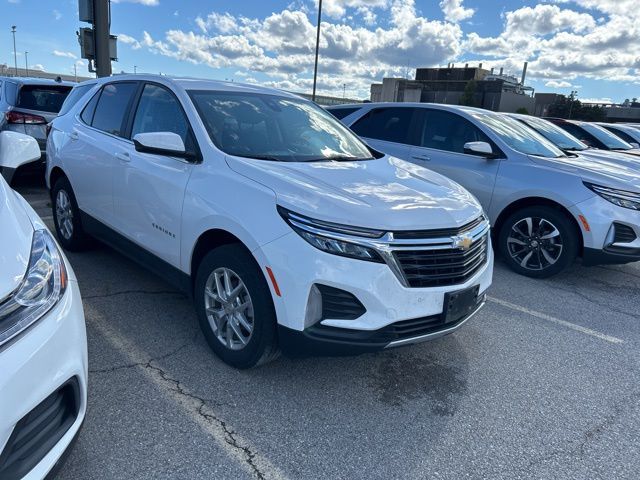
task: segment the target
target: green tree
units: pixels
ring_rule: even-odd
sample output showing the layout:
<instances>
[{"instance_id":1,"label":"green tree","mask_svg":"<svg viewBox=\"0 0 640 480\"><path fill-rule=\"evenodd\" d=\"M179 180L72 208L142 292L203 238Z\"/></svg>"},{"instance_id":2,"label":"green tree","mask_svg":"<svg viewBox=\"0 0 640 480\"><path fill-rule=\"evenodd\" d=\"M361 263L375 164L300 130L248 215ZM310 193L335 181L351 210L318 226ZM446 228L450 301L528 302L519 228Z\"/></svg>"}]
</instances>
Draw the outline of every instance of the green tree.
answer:
<instances>
[{"instance_id":1,"label":"green tree","mask_svg":"<svg viewBox=\"0 0 640 480\"><path fill-rule=\"evenodd\" d=\"M475 80L469 80L466 85L462 95L460 98L459 103L461 105L474 107L478 106L476 101L475 96L477 89L477 85Z\"/></svg>"},{"instance_id":2,"label":"green tree","mask_svg":"<svg viewBox=\"0 0 640 480\"><path fill-rule=\"evenodd\" d=\"M515 113L519 114L528 115L530 114L526 108L525 107L521 107L517 109Z\"/></svg>"}]
</instances>

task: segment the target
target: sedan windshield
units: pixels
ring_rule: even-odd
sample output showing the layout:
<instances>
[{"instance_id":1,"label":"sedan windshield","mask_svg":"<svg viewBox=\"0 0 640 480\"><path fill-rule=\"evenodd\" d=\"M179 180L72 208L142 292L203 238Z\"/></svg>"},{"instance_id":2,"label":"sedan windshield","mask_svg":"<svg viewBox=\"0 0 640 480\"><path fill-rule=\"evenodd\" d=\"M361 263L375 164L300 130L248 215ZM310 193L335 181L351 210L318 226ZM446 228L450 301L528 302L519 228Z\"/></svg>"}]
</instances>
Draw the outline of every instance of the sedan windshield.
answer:
<instances>
[{"instance_id":1,"label":"sedan windshield","mask_svg":"<svg viewBox=\"0 0 640 480\"><path fill-rule=\"evenodd\" d=\"M519 152L528 155L557 158L565 156L563 152L547 139L519 121L504 115L474 111L470 113L475 119L493 131L504 142L510 147Z\"/></svg>"},{"instance_id":2,"label":"sedan windshield","mask_svg":"<svg viewBox=\"0 0 640 480\"><path fill-rule=\"evenodd\" d=\"M518 117L522 122L535 130L558 147L564 150L581 151L586 149L589 147L563 129L546 120L535 117Z\"/></svg>"},{"instance_id":3,"label":"sedan windshield","mask_svg":"<svg viewBox=\"0 0 640 480\"><path fill-rule=\"evenodd\" d=\"M296 98L248 92L232 92L201 90L192 90L189 94L199 114L213 143L221 150L230 155L265 160L293 162L323 161L328 160L346 161L365 160L374 158L366 145L331 115L311 102Z\"/></svg>"},{"instance_id":4,"label":"sedan windshield","mask_svg":"<svg viewBox=\"0 0 640 480\"><path fill-rule=\"evenodd\" d=\"M586 131L595 137L600 141L608 148L614 150L629 150L633 148L631 145L618 137L604 128L590 123L583 123L579 125Z\"/></svg>"}]
</instances>

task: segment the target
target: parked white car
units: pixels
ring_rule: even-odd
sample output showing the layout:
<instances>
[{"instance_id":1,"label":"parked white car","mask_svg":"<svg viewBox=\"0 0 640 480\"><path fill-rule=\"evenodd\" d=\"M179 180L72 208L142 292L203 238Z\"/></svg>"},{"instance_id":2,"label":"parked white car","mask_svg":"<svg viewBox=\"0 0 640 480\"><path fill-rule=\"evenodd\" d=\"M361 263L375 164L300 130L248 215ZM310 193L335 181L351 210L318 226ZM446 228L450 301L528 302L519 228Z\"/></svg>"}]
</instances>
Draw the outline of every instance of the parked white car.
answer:
<instances>
[{"instance_id":1,"label":"parked white car","mask_svg":"<svg viewBox=\"0 0 640 480\"><path fill-rule=\"evenodd\" d=\"M544 137L518 120L504 114L468 107L421 103L372 103L332 107L328 109L376 149L442 173L465 187L479 199L491 220L498 250L509 267L518 273L537 278L545 278L561 272L580 255L586 264L626 263L640 260L640 171L614 159L591 156L568 155ZM629 163L639 157L626 155Z\"/></svg>"},{"instance_id":2,"label":"parked white car","mask_svg":"<svg viewBox=\"0 0 640 480\"><path fill-rule=\"evenodd\" d=\"M9 188L4 179L0 177L0 314L0 479L42 479L56 469L76 437L84 420L87 400L87 348L84 315L78 286L73 271L46 226L21 196ZM19 133L1 132L0 137L0 165L13 168L41 157L40 149L35 139Z\"/></svg>"},{"instance_id":3,"label":"parked white car","mask_svg":"<svg viewBox=\"0 0 640 480\"><path fill-rule=\"evenodd\" d=\"M460 186L442 176L401 160L371 151L343 125L315 104L290 94L249 85L138 74L102 80L67 113L54 120L48 143L47 180L51 189L55 222L61 245L74 251L82 247L87 235L95 236L154 270L194 296L200 324L211 347L225 362L243 369L273 358L280 348L292 353L330 352L351 354L430 339L455 331L484 303L484 293L491 283L493 257L487 221L478 202Z\"/></svg>"}]
</instances>

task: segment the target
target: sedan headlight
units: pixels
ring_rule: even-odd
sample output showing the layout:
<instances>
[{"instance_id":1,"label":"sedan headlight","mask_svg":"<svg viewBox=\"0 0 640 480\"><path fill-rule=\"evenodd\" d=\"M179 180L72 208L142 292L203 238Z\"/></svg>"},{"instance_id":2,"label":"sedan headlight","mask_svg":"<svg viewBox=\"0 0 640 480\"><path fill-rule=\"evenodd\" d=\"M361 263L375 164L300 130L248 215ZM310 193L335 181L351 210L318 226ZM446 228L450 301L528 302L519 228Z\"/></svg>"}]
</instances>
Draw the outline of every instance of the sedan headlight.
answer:
<instances>
[{"instance_id":1,"label":"sedan headlight","mask_svg":"<svg viewBox=\"0 0 640 480\"><path fill-rule=\"evenodd\" d=\"M356 243L358 239L353 237L363 237L369 239L381 238L385 232L376 230L337 224L313 219L290 211L278 205L278 211L284 220L291 226L294 231L310 244L319 250L336 255L368 261L379 263L385 263L378 252L373 248Z\"/></svg>"},{"instance_id":2,"label":"sedan headlight","mask_svg":"<svg viewBox=\"0 0 640 480\"><path fill-rule=\"evenodd\" d=\"M598 185L586 182L583 182L585 186L606 200L618 206L629 209L640 210L640 194Z\"/></svg>"},{"instance_id":3,"label":"sedan headlight","mask_svg":"<svg viewBox=\"0 0 640 480\"><path fill-rule=\"evenodd\" d=\"M53 307L63 295L67 285L67 274L62 257L50 233L45 228L34 232L27 271L19 287L6 299L0 303L0 345L5 343L37 321Z\"/></svg>"}]
</instances>

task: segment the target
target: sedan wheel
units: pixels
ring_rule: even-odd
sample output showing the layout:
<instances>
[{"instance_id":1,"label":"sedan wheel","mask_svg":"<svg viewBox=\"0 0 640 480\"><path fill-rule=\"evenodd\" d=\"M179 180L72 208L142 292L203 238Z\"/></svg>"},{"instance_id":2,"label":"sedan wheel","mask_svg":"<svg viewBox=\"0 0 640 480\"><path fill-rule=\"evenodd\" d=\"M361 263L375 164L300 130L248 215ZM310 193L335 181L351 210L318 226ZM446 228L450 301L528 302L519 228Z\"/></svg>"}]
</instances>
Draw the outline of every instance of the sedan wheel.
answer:
<instances>
[{"instance_id":1,"label":"sedan wheel","mask_svg":"<svg viewBox=\"0 0 640 480\"><path fill-rule=\"evenodd\" d=\"M513 225L507 239L509 253L514 261L518 262L522 268L533 270L542 270L554 264L560 259L563 249L563 240L559 230L553 223L546 219L538 217L526 217Z\"/></svg>"}]
</instances>

